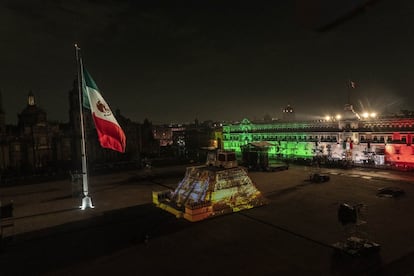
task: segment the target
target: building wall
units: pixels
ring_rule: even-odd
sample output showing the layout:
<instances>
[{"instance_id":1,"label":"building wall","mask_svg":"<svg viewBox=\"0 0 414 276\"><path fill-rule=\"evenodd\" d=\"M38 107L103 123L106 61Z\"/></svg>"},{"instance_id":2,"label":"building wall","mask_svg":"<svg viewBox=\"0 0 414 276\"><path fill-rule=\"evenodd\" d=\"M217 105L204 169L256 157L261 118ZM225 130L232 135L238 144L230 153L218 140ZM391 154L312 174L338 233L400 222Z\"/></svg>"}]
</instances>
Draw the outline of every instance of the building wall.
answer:
<instances>
[{"instance_id":1,"label":"building wall","mask_svg":"<svg viewBox=\"0 0 414 276\"><path fill-rule=\"evenodd\" d=\"M334 160L345 160L357 163L363 163L388 164L414 167L414 122L414 118L386 118L367 121L348 121L329 122L325 121L311 122L284 122L262 123L252 123L245 118L240 124L231 124L223 126L223 145L224 149L236 151L237 156L241 159L241 146L254 142L266 141L270 143L269 152L269 158L274 159L282 158L293 159L297 158L306 159L312 159L316 157L322 157Z\"/></svg>"}]
</instances>

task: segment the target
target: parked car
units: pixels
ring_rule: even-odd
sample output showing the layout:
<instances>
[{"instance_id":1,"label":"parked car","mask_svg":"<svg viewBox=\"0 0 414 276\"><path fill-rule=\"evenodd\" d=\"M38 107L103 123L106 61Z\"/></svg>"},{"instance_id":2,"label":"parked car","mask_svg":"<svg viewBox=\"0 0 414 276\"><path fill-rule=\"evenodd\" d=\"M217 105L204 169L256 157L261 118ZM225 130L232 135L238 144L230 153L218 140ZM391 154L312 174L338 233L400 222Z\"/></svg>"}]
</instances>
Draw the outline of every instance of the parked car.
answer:
<instances>
[{"instance_id":1,"label":"parked car","mask_svg":"<svg viewBox=\"0 0 414 276\"><path fill-rule=\"evenodd\" d=\"M404 190L397 187L386 187L378 189L377 196L382 197L399 197L405 194L405 192Z\"/></svg>"},{"instance_id":2,"label":"parked car","mask_svg":"<svg viewBox=\"0 0 414 276\"><path fill-rule=\"evenodd\" d=\"M312 175L311 173L309 180L314 183L317 183L326 182L330 180L330 176L328 175L317 173L313 173Z\"/></svg>"}]
</instances>

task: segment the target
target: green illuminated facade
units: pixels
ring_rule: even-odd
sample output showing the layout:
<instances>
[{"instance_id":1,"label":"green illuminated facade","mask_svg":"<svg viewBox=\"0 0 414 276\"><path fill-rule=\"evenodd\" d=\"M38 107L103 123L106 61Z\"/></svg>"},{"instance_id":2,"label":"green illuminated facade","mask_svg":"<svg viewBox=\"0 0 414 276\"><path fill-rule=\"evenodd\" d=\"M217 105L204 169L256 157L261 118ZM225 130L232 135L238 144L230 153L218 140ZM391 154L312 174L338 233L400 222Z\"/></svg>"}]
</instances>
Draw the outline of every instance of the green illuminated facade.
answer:
<instances>
[{"instance_id":1,"label":"green illuminated facade","mask_svg":"<svg viewBox=\"0 0 414 276\"><path fill-rule=\"evenodd\" d=\"M238 156L241 156L241 146L254 142L268 141L271 145L268 152L270 158L301 158L308 159L314 157L317 150L318 142L332 142L337 143L338 139L338 124L332 124L288 122L282 123L252 123L245 118L240 124L223 126L223 147L227 150L234 150Z\"/></svg>"},{"instance_id":2,"label":"green illuminated facade","mask_svg":"<svg viewBox=\"0 0 414 276\"><path fill-rule=\"evenodd\" d=\"M268 142L268 159L311 159L315 157L322 157L331 160L345 160L356 163L374 163L379 165L390 164L414 168L414 117L404 118L398 117L367 119L350 117L340 120L324 120L300 122L296 121L276 121L268 123L262 122L253 123L246 119L236 124L223 125L222 144L223 149L235 151L239 160L242 156L241 148L245 145L253 143Z\"/></svg>"}]
</instances>

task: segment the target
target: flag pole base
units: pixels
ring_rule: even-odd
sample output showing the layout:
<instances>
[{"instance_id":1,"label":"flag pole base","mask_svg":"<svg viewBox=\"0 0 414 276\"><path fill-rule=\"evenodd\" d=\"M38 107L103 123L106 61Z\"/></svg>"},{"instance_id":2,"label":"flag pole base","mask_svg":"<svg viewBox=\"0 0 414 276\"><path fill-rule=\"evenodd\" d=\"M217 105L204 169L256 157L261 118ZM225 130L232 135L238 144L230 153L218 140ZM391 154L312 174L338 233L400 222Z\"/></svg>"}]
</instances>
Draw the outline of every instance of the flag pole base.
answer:
<instances>
[{"instance_id":1,"label":"flag pole base","mask_svg":"<svg viewBox=\"0 0 414 276\"><path fill-rule=\"evenodd\" d=\"M94 208L93 204L92 203L91 198L88 196L84 196L82 200L82 206L80 206L81 210L85 210L87 208Z\"/></svg>"}]
</instances>

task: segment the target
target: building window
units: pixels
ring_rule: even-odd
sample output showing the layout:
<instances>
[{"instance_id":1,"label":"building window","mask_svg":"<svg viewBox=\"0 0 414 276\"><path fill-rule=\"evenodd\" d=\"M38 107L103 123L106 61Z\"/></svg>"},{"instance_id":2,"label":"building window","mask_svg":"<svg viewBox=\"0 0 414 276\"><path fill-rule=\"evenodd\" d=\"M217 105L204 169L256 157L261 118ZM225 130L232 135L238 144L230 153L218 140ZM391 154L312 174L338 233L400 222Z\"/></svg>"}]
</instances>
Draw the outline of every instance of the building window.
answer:
<instances>
[{"instance_id":1,"label":"building window","mask_svg":"<svg viewBox=\"0 0 414 276\"><path fill-rule=\"evenodd\" d=\"M13 148L15 152L20 152L21 149L20 144L15 144Z\"/></svg>"},{"instance_id":2,"label":"building window","mask_svg":"<svg viewBox=\"0 0 414 276\"><path fill-rule=\"evenodd\" d=\"M39 142L40 145L47 145L47 137L42 137L44 136L40 137Z\"/></svg>"}]
</instances>

